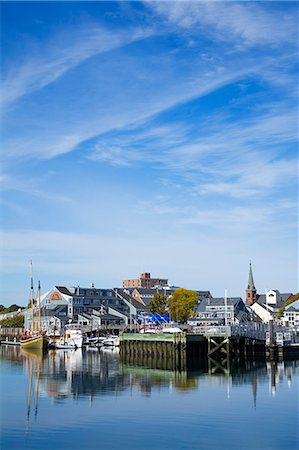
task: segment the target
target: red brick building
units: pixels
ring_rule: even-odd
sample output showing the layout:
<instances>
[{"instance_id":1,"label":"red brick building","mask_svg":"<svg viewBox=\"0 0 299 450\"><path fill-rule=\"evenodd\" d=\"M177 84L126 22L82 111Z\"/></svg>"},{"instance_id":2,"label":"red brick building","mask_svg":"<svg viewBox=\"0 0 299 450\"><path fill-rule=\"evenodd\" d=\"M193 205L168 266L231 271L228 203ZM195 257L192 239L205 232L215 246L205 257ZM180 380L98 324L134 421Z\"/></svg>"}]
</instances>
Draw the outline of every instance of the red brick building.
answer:
<instances>
[{"instance_id":1,"label":"red brick building","mask_svg":"<svg viewBox=\"0 0 299 450\"><path fill-rule=\"evenodd\" d=\"M168 284L168 279L156 278L151 278L151 274L149 273L141 273L139 277L140 278L127 279L123 280L123 288L132 288L136 287L148 288L152 288L156 286L167 286Z\"/></svg>"}]
</instances>

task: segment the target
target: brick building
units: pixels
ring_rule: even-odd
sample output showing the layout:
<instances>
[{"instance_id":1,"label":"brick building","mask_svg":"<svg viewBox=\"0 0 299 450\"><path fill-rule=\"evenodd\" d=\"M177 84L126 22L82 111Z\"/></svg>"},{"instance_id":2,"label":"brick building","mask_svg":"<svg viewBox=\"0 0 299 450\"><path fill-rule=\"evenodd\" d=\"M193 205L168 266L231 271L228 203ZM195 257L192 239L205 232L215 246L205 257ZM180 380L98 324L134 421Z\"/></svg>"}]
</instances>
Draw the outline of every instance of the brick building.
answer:
<instances>
[{"instance_id":1,"label":"brick building","mask_svg":"<svg viewBox=\"0 0 299 450\"><path fill-rule=\"evenodd\" d=\"M151 274L149 273L141 273L139 277L138 278L128 279L123 280L123 288L153 288L157 286L168 286L168 279L156 278L151 278Z\"/></svg>"}]
</instances>

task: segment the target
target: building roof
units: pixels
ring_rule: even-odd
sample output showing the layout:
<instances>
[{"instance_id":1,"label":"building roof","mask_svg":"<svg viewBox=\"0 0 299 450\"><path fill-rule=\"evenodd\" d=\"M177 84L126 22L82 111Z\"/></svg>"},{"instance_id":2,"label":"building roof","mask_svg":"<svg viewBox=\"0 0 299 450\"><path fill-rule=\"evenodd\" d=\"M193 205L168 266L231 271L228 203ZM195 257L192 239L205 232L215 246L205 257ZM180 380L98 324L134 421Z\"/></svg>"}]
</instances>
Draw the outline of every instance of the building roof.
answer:
<instances>
[{"instance_id":1,"label":"building roof","mask_svg":"<svg viewBox=\"0 0 299 450\"><path fill-rule=\"evenodd\" d=\"M292 312L299 312L299 309L295 308L294 306L290 305L290 307L288 307L285 311L285 313Z\"/></svg>"},{"instance_id":2,"label":"building roof","mask_svg":"<svg viewBox=\"0 0 299 450\"><path fill-rule=\"evenodd\" d=\"M155 295L156 292L160 290L159 289L153 288L145 288L137 287L133 289L132 292L135 290L137 290L141 296L146 295Z\"/></svg>"},{"instance_id":3,"label":"building roof","mask_svg":"<svg viewBox=\"0 0 299 450\"><path fill-rule=\"evenodd\" d=\"M125 289L117 288L115 288L115 292L121 297L125 300L130 303L138 310L149 311L148 307L144 305L133 297L125 292Z\"/></svg>"},{"instance_id":4,"label":"building roof","mask_svg":"<svg viewBox=\"0 0 299 450\"><path fill-rule=\"evenodd\" d=\"M248 283L248 287L247 289L252 291L256 291L256 290L253 278L252 268L251 261L250 264L249 274Z\"/></svg>"},{"instance_id":5,"label":"building roof","mask_svg":"<svg viewBox=\"0 0 299 450\"><path fill-rule=\"evenodd\" d=\"M195 322L208 323L212 322L219 323L223 322L224 319L219 317L201 318L196 317L192 317L188 319L188 322Z\"/></svg>"},{"instance_id":6,"label":"building roof","mask_svg":"<svg viewBox=\"0 0 299 450\"><path fill-rule=\"evenodd\" d=\"M103 320L124 320L124 318L114 315L110 314L111 313L107 313L101 316L102 321Z\"/></svg>"},{"instance_id":7,"label":"building roof","mask_svg":"<svg viewBox=\"0 0 299 450\"><path fill-rule=\"evenodd\" d=\"M279 294L279 298L276 304L269 304L269 307L279 308L279 309L283 307L284 306L286 301L292 294L290 293L286 293L280 294L278 290L270 290ZM266 294L262 294L257 296L257 303L259 303L261 305L266 305Z\"/></svg>"},{"instance_id":8,"label":"building roof","mask_svg":"<svg viewBox=\"0 0 299 450\"><path fill-rule=\"evenodd\" d=\"M63 286L55 286L57 290L61 293L69 296L73 296L73 293L71 292L70 291L67 287Z\"/></svg>"},{"instance_id":9,"label":"building roof","mask_svg":"<svg viewBox=\"0 0 299 450\"><path fill-rule=\"evenodd\" d=\"M203 298L200 304L198 305L197 310L198 312L205 311L207 306L224 306L225 304L225 300L222 296L218 298ZM227 300L227 305L230 306L235 306L240 302L244 303L243 302L242 298L240 297L228 297Z\"/></svg>"}]
</instances>

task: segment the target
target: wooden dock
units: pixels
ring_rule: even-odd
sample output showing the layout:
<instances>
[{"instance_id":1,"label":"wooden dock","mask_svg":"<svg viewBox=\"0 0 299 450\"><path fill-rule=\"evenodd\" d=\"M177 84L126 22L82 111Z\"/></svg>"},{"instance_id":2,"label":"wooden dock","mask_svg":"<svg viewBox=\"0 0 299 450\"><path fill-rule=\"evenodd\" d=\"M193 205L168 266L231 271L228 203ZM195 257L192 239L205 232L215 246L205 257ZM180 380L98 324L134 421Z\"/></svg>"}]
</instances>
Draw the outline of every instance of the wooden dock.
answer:
<instances>
[{"instance_id":1,"label":"wooden dock","mask_svg":"<svg viewBox=\"0 0 299 450\"><path fill-rule=\"evenodd\" d=\"M248 323L239 325L204 327L194 327L192 332L185 332L169 334L161 333L152 334L124 333L120 335L120 346L122 357L128 360L136 357L145 358L165 359L173 362L173 367L183 367L188 357L204 358L208 357L212 370L217 370L221 368L228 371L232 360L236 361L261 357L270 359L285 358L290 352L294 355L298 354L299 346L295 342L296 335L291 337L292 342L282 340L281 336L290 334L289 330L278 327L274 328L272 324L268 325L255 323Z\"/></svg>"}]
</instances>

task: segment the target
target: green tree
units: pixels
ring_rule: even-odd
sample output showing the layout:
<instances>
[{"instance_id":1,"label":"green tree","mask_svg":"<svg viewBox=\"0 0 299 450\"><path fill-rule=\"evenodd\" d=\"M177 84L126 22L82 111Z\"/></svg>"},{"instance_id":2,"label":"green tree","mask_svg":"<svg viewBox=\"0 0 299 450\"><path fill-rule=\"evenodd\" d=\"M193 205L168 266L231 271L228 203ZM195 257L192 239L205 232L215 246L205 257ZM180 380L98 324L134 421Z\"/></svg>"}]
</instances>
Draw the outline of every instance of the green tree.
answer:
<instances>
[{"instance_id":1,"label":"green tree","mask_svg":"<svg viewBox=\"0 0 299 450\"><path fill-rule=\"evenodd\" d=\"M153 298L149 303L148 306L152 314L163 314L167 313L168 309L168 302L165 296L161 294L157 293L156 292Z\"/></svg>"},{"instance_id":2,"label":"green tree","mask_svg":"<svg viewBox=\"0 0 299 450\"><path fill-rule=\"evenodd\" d=\"M14 327L24 328L24 316L20 314L11 318L0 321L0 325L4 325Z\"/></svg>"},{"instance_id":3,"label":"green tree","mask_svg":"<svg viewBox=\"0 0 299 450\"><path fill-rule=\"evenodd\" d=\"M21 306L14 304L6 308L5 307L1 310L1 314L4 314L16 311L18 311L18 309L22 308ZM2 306L1 304L0 306Z\"/></svg>"},{"instance_id":4,"label":"green tree","mask_svg":"<svg viewBox=\"0 0 299 450\"><path fill-rule=\"evenodd\" d=\"M169 305L170 315L173 320L177 320L182 322L186 322L188 318L194 314L194 308L197 301L197 291L188 290L183 288L177 288L169 299Z\"/></svg>"}]
</instances>

